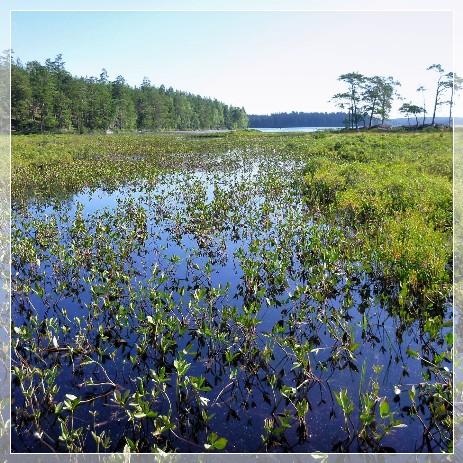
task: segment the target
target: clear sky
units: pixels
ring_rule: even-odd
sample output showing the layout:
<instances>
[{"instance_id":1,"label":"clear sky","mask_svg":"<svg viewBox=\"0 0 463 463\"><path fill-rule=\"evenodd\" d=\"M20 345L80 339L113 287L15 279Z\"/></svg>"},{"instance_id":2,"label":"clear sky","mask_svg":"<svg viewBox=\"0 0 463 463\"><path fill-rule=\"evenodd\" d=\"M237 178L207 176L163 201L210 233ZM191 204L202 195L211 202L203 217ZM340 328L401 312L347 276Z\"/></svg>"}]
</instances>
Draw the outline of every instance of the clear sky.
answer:
<instances>
[{"instance_id":1,"label":"clear sky","mask_svg":"<svg viewBox=\"0 0 463 463\"><path fill-rule=\"evenodd\" d=\"M14 56L24 63L33 60L43 61L62 53L67 71L76 76L98 76L105 67L111 80L121 74L131 86L140 85L146 75L156 87L160 85L211 97L232 105L243 106L249 114L298 111L337 111L337 107L329 101L334 94L344 90L345 86L337 80L341 74L354 71L367 75L392 76L403 84L398 90L405 100L422 105L422 96L415 91L421 84L427 88L427 108L431 107L437 74L425 68L435 63L441 64L447 73L453 70L453 18L451 12L401 11L390 12L314 11L281 12L249 11L144 11L140 12L80 11L11 11L11 39ZM397 102L391 115L398 116L397 109L403 102Z\"/></svg>"}]
</instances>

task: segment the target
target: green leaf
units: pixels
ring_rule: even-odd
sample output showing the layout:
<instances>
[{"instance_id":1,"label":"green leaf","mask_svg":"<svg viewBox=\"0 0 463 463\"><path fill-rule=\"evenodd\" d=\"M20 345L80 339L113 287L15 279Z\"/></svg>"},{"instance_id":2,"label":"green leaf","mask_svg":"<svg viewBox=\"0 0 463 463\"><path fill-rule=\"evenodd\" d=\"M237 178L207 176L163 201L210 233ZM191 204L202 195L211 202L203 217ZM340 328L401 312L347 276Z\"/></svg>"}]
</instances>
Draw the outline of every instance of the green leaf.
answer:
<instances>
[{"instance_id":1,"label":"green leaf","mask_svg":"<svg viewBox=\"0 0 463 463\"><path fill-rule=\"evenodd\" d=\"M387 416L389 412L389 402L386 400L388 399L384 399L379 407L379 413L381 416L381 418L383 418Z\"/></svg>"},{"instance_id":2,"label":"green leaf","mask_svg":"<svg viewBox=\"0 0 463 463\"><path fill-rule=\"evenodd\" d=\"M63 408L63 403L58 403L55 408L54 414L59 414Z\"/></svg>"},{"instance_id":3,"label":"green leaf","mask_svg":"<svg viewBox=\"0 0 463 463\"><path fill-rule=\"evenodd\" d=\"M280 426L281 427L276 428L272 430L272 433L277 436L285 432L285 428Z\"/></svg>"},{"instance_id":4,"label":"green leaf","mask_svg":"<svg viewBox=\"0 0 463 463\"><path fill-rule=\"evenodd\" d=\"M413 401L415 397L415 386L413 385L411 389L408 392L411 399Z\"/></svg>"},{"instance_id":5,"label":"green leaf","mask_svg":"<svg viewBox=\"0 0 463 463\"><path fill-rule=\"evenodd\" d=\"M44 293L44 289L37 284L39 283L35 283L35 291L37 295L41 298L43 297Z\"/></svg>"},{"instance_id":6,"label":"green leaf","mask_svg":"<svg viewBox=\"0 0 463 463\"><path fill-rule=\"evenodd\" d=\"M450 346L454 345L453 344L453 333L451 332L449 333L447 333L444 337L446 341L446 343Z\"/></svg>"},{"instance_id":7,"label":"green leaf","mask_svg":"<svg viewBox=\"0 0 463 463\"><path fill-rule=\"evenodd\" d=\"M389 405L387 400L386 398L381 402L380 407L380 416L383 418L387 416L389 412Z\"/></svg>"},{"instance_id":8,"label":"green leaf","mask_svg":"<svg viewBox=\"0 0 463 463\"><path fill-rule=\"evenodd\" d=\"M367 426L374 422L376 417L372 416L369 412L365 412L361 414L360 417L364 425Z\"/></svg>"},{"instance_id":9,"label":"green leaf","mask_svg":"<svg viewBox=\"0 0 463 463\"><path fill-rule=\"evenodd\" d=\"M415 358L419 358L419 354L418 352L408 348L407 350L406 348L406 353L411 356Z\"/></svg>"},{"instance_id":10,"label":"green leaf","mask_svg":"<svg viewBox=\"0 0 463 463\"><path fill-rule=\"evenodd\" d=\"M223 437L222 437L218 439L214 442L214 447L219 450L220 450L224 449L227 443L227 439Z\"/></svg>"}]
</instances>

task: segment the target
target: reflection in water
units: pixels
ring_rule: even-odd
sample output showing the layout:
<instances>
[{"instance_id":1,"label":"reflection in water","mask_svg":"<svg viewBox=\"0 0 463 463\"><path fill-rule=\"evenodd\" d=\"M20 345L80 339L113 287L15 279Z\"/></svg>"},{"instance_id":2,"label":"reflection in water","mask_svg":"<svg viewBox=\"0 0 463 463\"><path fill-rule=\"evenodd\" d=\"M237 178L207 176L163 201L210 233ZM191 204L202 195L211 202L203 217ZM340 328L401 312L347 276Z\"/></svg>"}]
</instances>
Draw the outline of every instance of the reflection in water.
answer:
<instances>
[{"instance_id":1,"label":"reflection in water","mask_svg":"<svg viewBox=\"0 0 463 463\"><path fill-rule=\"evenodd\" d=\"M109 192L102 189L85 190L68 199L16 210L13 227L13 425L13 449L20 452L77 451L122 451L127 444L133 452L154 450L197 452L208 450L236 452L391 451L414 452L446 450L445 429L431 418L432 397L425 388L452 366L445 353L451 331L450 306L432 308L422 318L400 300L397 289L375 278L358 263L344 260L342 231L318 223L305 212L294 176L300 167L296 164L259 162L223 171L215 169L159 175L156 181L134 182ZM423 425L432 435L423 438ZM349 413L350 402L357 411Z\"/></svg>"}]
</instances>

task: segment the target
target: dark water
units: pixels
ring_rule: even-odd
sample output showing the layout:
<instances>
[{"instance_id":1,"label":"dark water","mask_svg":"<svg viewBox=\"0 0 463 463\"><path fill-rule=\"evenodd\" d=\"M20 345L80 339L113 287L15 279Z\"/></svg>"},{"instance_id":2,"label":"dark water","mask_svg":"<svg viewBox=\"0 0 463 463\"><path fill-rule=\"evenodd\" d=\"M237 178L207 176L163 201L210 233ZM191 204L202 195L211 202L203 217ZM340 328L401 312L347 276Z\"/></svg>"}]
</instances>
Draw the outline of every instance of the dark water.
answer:
<instances>
[{"instance_id":1,"label":"dark water","mask_svg":"<svg viewBox=\"0 0 463 463\"><path fill-rule=\"evenodd\" d=\"M154 387L151 375L165 366L170 380L165 394L158 396L151 404L160 414L172 410L177 431L170 438L170 448L182 452L203 452L207 433L201 422L201 406L186 406L175 386L174 359L181 357L191 364L186 375L205 378L209 390L200 393L208 401L204 409L212 415L209 431L227 438L227 452L309 452L365 451L361 444L347 436L343 413L334 395L345 388L358 409L360 393L372 390L372 381L377 382L380 397L387 397L391 409L407 428L395 428L381 440L381 446L400 452L414 452L423 447L423 425L403 411L410 405L406 393L396 395L395 387L405 391L422 382L426 367L405 351L422 349L423 339L419 321L403 321L386 296L391 289L369 279L355 263L346 263L346 268L333 267L328 258L307 263L301 250L313 248L323 256L324 239L328 248L336 238L335 232L310 221L297 194L272 191L272 182L264 183L265 167L257 164L237 171L164 174L155 185L131 184L111 193L100 190L82 192L63 204L32 205L26 210L17 211L13 226L21 240L28 238L40 256L38 286L45 288L42 296L36 292L13 291L13 326L30 326L35 315L39 321L57 319L52 331L59 345L78 347L86 340L100 348L103 354L87 353L99 364L87 365L81 352L72 357L52 350L44 332L36 329L32 337L43 353L29 356L27 361L39 368L57 368L55 403L64 401L67 393L87 399L103 393L102 398L83 403L75 415L86 431L85 452L97 451L89 432L94 429L89 412L98 412L98 431L105 430L112 438L111 451L123 451L126 435L134 439L140 434L149 443L151 430L134 430L123 411L112 402L112 388L87 384L92 374L96 384L109 377L119 392L135 393L140 380L148 392ZM23 391L16 381L13 386L13 450L19 452L66 451L59 442L60 426L53 413L43 413L39 425L21 418L21 410L27 407ZM37 235L37 223L51 223L54 216L60 235L49 249L42 249L32 238ZM174 319L174 335L165 327L157 339L146 339L144 328L157 314ZM279 393L284 385L294 389L298 399L305 398L309 404L302 429L291 402ZM288 428L264 445L265 423L277 423L286 412L292 416ZM13 284L31 282L31 266L16 258L13 265ZM138 245L121 257L138 216L144 212ZM89 240L88 248L105 250L102 256L95 251L89 260L75 258L85 240ZM298 363L296 352L306 346L311 370L306 372ZM163 356L159 351L163 339L175 339L176 347ZM27 357L27 341L20 341L21 348L13 353L13 365L19 364L18 352ZM40 427L48 431L48 447L33 436ZM79 240L72 228L81 217L86 227ZM226 352L239 354L236 359L227 363ZM292 189L290 176L284 182L283 189ZM245 326L250 316L257 323L251 328ZM307 294L295 295L297 289L306 286ZM358 411L351 416L353 423L359 423ZM66 282L66 288L56 290L59 281ZM320 296L308 287L320 288ZM355 343L359 345L351 352L348 347ZM207 326L215 327L208 335Z\"/></svg>"}]
</instances>

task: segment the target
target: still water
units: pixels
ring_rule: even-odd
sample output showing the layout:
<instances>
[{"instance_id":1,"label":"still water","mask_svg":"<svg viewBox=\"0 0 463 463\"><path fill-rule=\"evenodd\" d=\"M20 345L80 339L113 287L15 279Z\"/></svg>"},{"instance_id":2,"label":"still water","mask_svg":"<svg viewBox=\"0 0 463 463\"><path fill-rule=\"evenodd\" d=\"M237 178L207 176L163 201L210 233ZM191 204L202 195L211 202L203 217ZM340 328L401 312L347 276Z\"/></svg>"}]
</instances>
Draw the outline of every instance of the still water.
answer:
<instances>
[{"instance_id":1,"label":"still water","mask_svg":"<svg viewBox=\"0 0 463 463\"><path fill-rule=\"evenodd\" d=\"M385 400L404 426L395 428L382 439L380 446L384 451L413 452L423 450L423 424L408 413L410 401L404 391L421 382L427 367L406 353L420 350L424 342L418 321L405 321L386 295L391 289L369 278L356 263L335 261L337 230L315 223L306 212L294 182L302 166L273 162L244 162L235 169L168 173L160 175L155 184L142 182L121 186L117 191L84 190L64 201L35 204L16 211L13 223L13 287L12 310L15 329L13 364L56 371L53 380L58 389L53 395L43 392L39 376L33 376L34 392L16 377L13 382L13 450L17 452L68 451L64 444L62 422L71 427L71 412L55 408L70 396L83 399L73 416L72 426L83 429L81 438L85 452L98 451L92 431L111 436L110 451L121 452L128 441L138 441L141 451L149 451L156 445L169 451L204 452L213 434L226 439L225 452L300 452L379 451L351 437L336 396L343 389L358 407L362 394L378 389L378 400ZM349 417L353 429L361 426L358 410ZM169 432L158 428L161 415L173 426ZM39 425L27 416L42 407ZM133 415L137 400L150 409ZM36 439L39 429L46 429L47 438ZM129 397L124 404L118 402L117 394ZM189 367L181 374L179 362ZM164 371L166 382L157 380Z\"/></svg>"},{"instance_id":2,"label":"still water","mask_svg":"<svg viewBox=\"0 0 463 463\"><path fill-rule=\"evenodd\" d=\"M292 132L314 132L322 130L339 130L344 128L342 127L287 127L285 128L253 128L251 129L256 130L264 132L273 132L277 133Z\"/></svg>"}]
</instances>

